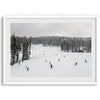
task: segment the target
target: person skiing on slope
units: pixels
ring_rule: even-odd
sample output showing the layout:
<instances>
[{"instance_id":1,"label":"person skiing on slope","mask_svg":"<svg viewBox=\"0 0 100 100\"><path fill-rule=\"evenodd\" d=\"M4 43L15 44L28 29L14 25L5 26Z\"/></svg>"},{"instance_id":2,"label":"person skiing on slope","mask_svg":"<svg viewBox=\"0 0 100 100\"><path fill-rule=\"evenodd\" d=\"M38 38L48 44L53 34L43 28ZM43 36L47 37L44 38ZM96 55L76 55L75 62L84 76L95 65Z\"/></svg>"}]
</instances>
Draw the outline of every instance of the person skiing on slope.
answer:
<instances>
[{"instance_id":1,"label":"person skiing on slope","mask_svg":"<svg viewBox=\"0 0 100 100\"><path fill-rule=\"evenodd\" d=\"M47 62L47 59L44 61Z\"/></svg>"},{"instance_id":2,"label":"person skiing on slope","mask_svg":"<svg viewBox=\"0 0 100 100\"><path fill-rule=\"evenodd\" d=\"M85 58L85 63L87 63L87 60Z\"/></svg>"},{"instance_id":3,"label":"person skiing on slope","mask_svg":"<svg viewBox=\"0 0 100 100\"><path fill-rule=\"evenodd\" d=\"M29 66L28 68L26 64L26 70L28 73L29 70Z\"/></svg>"},{"instance_id":4,"label":"person skiing on slope","mask_svg":"<svg viewBox=\"0 0 100 100\"><path fill-rule=\"evenodd\" d=\"M49 64L51 68L52 70L53 68L53 66L50 61Z\"/></svg>"},{"instance_id":5,"label":"person skiing on slope","mask_svg":"<svg viewBox=\"0 0 100 100\"><path fill-rule=\"evenodd\" d=\"M58 62L60 62L60 59L58 59Z\"/></svg>"},{"instance_id":6,"label":"person skiing on slope","mask_svg":"<svg viewBox=\"0 0 100 100\"><path fill-rule=\"evenodd\" d=\"M75 64L76 67L77 63L77 61Z\"/></svg>"}]
</instances>

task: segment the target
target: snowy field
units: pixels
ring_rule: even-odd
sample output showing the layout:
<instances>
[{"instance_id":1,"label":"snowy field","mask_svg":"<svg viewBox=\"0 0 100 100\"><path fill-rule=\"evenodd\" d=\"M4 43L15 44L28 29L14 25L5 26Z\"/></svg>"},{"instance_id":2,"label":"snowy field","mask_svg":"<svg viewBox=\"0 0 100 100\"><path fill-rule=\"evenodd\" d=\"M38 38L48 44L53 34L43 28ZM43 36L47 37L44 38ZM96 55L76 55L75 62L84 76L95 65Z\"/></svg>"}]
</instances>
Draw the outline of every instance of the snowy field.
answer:
<instances>
[{"instance_id":1,"label":"snowy field","mask_svg":"<svg viewBox=\"0 0 100 100\"><path fill-rule=\"evenodd\" d=\"M31 52L30 59L20 63L20 66L18 63L13 65L11 65L11 76L14 77L89 77L91 76L92 60L91 53L70 53L62 51L61 51L60 47L51 47L39 45L32 45L31 50ZM53 66L53 69L51 69L50 64L49 65L50 61ZM29 69L29 71L27 71L26 65ZM86 62L85 63L85 58L88 61ZM77 64L75 67L75 63L77 62Z\"/></svg>"}]
</instances>

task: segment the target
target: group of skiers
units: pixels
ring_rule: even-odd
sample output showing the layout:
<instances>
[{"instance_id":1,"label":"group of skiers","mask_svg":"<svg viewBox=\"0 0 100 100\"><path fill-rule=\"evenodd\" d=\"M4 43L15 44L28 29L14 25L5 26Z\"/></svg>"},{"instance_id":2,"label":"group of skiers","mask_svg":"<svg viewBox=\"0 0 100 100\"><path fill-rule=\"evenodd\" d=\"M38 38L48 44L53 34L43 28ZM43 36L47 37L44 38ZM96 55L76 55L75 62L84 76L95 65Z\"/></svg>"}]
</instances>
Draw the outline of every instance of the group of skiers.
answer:
<instances>
[{"instance_id":1,"label":"group of skiers","mask_svg":"<svg viewBox=\"0 0 100 100\"><path fill-rule=\"evenodd\" d=\"M78 62L75 62L75 66L77 66ZM85 63L87 63L87 60L85 58Z\"/></svg>"},{"instance_id":2,"label":"group of skiers","mask_svg":"<svg viewBox=\"0 0 100 100\"><path fill-rule=\"evenodd\" d=\"M31 53L30 49L31 51L31 37L29 38L23 37L19 37L15 36L14 32L12 36L11 34L11 63L10 61L11 65L15 65L13 64L18 63L20 64L20 62L25 60L29 59L29 56Z\"/></svg>"}]
</instances>

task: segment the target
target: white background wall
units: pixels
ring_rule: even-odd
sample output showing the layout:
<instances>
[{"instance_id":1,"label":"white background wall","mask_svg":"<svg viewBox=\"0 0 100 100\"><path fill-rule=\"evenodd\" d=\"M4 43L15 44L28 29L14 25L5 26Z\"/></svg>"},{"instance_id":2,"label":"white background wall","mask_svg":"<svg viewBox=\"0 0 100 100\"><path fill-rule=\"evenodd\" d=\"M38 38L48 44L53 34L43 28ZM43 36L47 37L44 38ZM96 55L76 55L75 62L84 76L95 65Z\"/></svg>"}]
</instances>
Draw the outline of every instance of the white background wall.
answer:
<instances>
[{"instance_id":1,"label":"white background wall","mask_svg":"<svg viewBox=\"0 0 100 100\"><path fill-rule=\"evenodd\" d=\"M99 2L100 0L0 0L0 17L4 16L5 15L32 15L36 14L39 15L44 14L60 15L58 14L67 15L97 15L98 17L98 22L97 45L97 70L98 74L97 75L98 81L98 85L96 86L2 86L2 84L0 84L0 100L100 100L100 76L100 67L99 69L100 63L99 64L100 54L100 37L99 39L100 35L99 31L100 27L99 25L100 19L99 21L100 11L100 4ZM1 33L0 35L0 55L2 54L1 49L2 45ZM2 78L2 77L1 73L0 76L0 82ZM0 72L2 73L1 67L3 66L0 66ZM2 58L0 56L0 63L1 65L1 60Z\"/></svg>"}]
</instances>

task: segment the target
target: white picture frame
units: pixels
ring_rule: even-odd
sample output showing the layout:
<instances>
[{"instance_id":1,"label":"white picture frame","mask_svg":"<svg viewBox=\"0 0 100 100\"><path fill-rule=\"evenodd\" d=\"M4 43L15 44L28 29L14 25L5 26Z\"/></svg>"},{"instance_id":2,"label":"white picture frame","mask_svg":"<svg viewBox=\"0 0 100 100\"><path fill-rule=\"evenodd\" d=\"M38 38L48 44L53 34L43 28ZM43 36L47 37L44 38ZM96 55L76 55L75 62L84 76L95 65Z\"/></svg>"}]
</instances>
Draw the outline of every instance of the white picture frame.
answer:
<instances>
[{"instance_id":1,"label":"white picture frame","mask_svg":"<svg viewBox=\"0 0 100 100\"><path fill-rule=\"evenodd\" d=\"M3 19L3 84L6 85L83 85L95 85L97 83L96 72L97 72L96 69L96 38L97 30L96 32L97 22L97 17L95 16L4 16ZM92 53L91 51L92 58L91 65L92 63L91 70L91 77L48 77L50 78L46 77L11 77L10 72L11 72L10 67L11 67L9 61L10 63L10 39L11 27L11 23L43 23L43 22L47 23L60 22L60 23L67 22L71 23L76 22L87 22L91 23L91 28L92 26L91 32L91 36L92 44L91 42L92 48L91 46ZM53 20L48 20L51 19Z\"/></svg>"}]
</instances>

